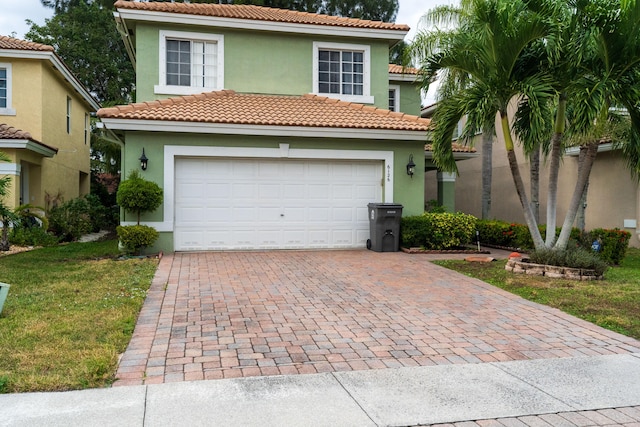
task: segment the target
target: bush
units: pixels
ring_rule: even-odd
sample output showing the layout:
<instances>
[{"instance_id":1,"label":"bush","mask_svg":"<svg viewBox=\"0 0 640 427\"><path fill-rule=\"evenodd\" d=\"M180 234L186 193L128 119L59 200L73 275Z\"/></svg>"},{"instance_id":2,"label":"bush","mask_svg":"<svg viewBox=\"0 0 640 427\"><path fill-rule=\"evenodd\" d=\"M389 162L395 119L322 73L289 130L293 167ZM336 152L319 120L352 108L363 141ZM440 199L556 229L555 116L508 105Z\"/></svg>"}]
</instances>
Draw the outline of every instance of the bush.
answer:
<instances>
[{"instance_id":1,"label":"bush","mask_svg":"<svg viewBox=\"0 0 640 427\"><path fill-rule=\"evenodd\" d=\"M88 202L82 198L76 198L52 208L48 213L49 225L49 230L58 237L61 242L65 242L74 241L84 234L91 232L93 227L89 211Z\"/></svg>"},{"instance_id":2,"label":"bush","mask_svg":"<svg viewBox=\"0 0 640 427\"><path fill-rule=\"evenodd\" d=\"M421 215L402 218L401 223L401 241L403 246L408 247L423 247L427 249L433 249L440 250L458 247L471 242L475 231L476 218L470 215L459 213L434 213L426 212Z\"/></svg>"},{"instance_id":3,"label":"bush","mask_svg":"<svg viewBox=\"0 0 640 427\"><path fill-rule=\"evenodd\" d=\"M103 227L107 226L106 216L108 211L101 203L98 197L94 195L88 194L53 207L48 213L49 225L49 230L58 237L60 241L74 241L84 234L100 231Z\"/></svg>"},{"instance_id":4,"label":"bush","mask_svg":"<svg viewBox=\"0 0 640 427\"><path fill-rule=\"evenodd\" d=\"M546 249L537 250L530 253L530 260L532 263L574 268L587 269L594 269L598 275L602 275L608 267L607 263L599 257L590 251L586 249L578 247L570 247L565 250Z\"/></svg>"},{"instance_id":5,"label":"bush","mask_svg":"<svg viewBox=\"0 0 640 427\"><path fill-rule=\"evenodd\" d=\"M143 225L133 225L131 226L118 226L116 229L119 239L126 252L130 254L139 254L140 250L153 244L159 238L159 233L154 228Z\"/></svg>"},{"instance_id":6,"label":"bush","mask_svg":"<svg viewBox=\"0 0 640 427\"><path fill-rule=\"evenodd\" d=\"M117 194L117 203L126 211L134 212L137 216L137 223L140 224L140 217L142 213L153 211L162 204L163 196L163 191L156 183L143 179L139 174L137 170L131 172L126 180L120 183Z\"/></svg>"},{"instance_id":7,"label":"bush","mask_svg":"<svg viewBox=\"0 0 640 427\"><path fill-rule=\"evenodd\" d=\"M534 245L528 228L525 224L511 223L499 220L478 220L477 225L480 241L485 244L527 250L533 249ZM579 239L581 232L578 228L572 228L570 239L577 240ZM544 240L546 234L546 225L541 223L538 228ZM556 238L560 233L562 228L556 228Z\"/></svg>"},{"instance_id":8,"label":"bush","mask_svg":"<svg viewBox=\"0 0 640 427\"><path fill-rule=\"evenodd\" d=\"M599 228L583 234L579 240L579 244L585 248L591 248L594 241L600 242L600 249L597 255L602 259L611 265L619 265L624 258L626 254L631 236L629 232L615 228L616 229L603 229Z\"/></svg>"},{"instance_id":9,"label":"bush","mask_svg":"<svg viewBox=\"0 0 640 427\"><path fill-rule=\"evenodd\" d=\"M58 238L55 236L47 232L44 228L37 226L28 227L20 226L13 227L13 229L9 238L11 244L22 246L55 246L58 242Z\"/></svg>"}]
</instances>

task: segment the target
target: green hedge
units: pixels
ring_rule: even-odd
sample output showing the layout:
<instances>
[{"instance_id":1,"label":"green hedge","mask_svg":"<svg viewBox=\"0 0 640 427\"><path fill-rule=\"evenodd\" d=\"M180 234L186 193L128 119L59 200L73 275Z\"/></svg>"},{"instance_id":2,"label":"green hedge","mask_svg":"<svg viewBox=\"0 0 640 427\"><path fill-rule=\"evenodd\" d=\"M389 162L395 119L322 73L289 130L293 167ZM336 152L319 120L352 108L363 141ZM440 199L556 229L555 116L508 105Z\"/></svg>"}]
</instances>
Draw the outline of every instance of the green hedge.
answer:
<instances>
[{"instance_id":1,"label":"green hedge","mask_svg":"<svg viewBox=\"0 0 640 427\"><path fill-rule=\"evenodd\" d=\"M141 225L132 225L130 226L118 226L116 229L120 242L128 254L139 254L141 249L151 245L158 239L159 235L158 231L152 227Z\"/></svg>"},{"instance_id":2,"label":"green hedge","mask_svg":"<svg viewBox=\"0 0 640 427\"><path fill-rule=\"evenodd\" d=\"M626 254L631 236L631 233L617 228L613 229L604 229L598 228L584 234L579 241L581 245L586 248L592 248L593 242L598 241L601 249L597 252L601 259L612 265L619 265L624 258Z\"/></svg>"},{"instance_id":3,"label":"green hedge","mask_svg":"<svg viewBox=\"0 0 640 427\"><path fill-rule=\"evenodd\" d=\"M570 240L578 246L590 251L594 241L599 241L600 245L599 257L609 264L616 265L620 263L626 254L631 234L623 230L617 229L610 230L604 229L596 229L583 234L579 228L572 228ZM477 227L481 244L501 246L526 250L532 250L534 246L527 225L513 223L497 220L477 220ZM544 239L546 233L546 225L542 224L538 227ZM556 237L560 234L561 228L556 228Z\"/></svg>"},{"instance_id":4,"label":"green hedge","mask_svg":"<svg viewBox=\"0 0 640 427\"><path fill-rule=\"evenodd\" d=\"M405 217L401 219L401 245L405 247L422 247L426 249L444 250L458 247L471 242L475 232L476 223L477 219L473 216L461 213L436 213L426 212L421 215Z\"/></svg>"}]
</instances>

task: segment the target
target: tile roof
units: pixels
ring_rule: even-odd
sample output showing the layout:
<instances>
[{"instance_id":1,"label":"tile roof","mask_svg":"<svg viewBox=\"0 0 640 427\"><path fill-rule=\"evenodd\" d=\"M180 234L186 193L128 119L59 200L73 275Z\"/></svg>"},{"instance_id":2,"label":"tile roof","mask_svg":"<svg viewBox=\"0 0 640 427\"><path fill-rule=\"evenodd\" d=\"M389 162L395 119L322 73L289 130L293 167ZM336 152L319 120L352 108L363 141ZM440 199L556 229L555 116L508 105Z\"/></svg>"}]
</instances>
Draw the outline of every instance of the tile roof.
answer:
<instances>
[{"instance_id":1,"label":"tile roof","mask_svg":"<svg viewBox=\"0 0 640 427\"><path fill-rule=\"evenodd\" d=\"M195 15L225 18L265 21L284 23L320 25L346 27L406 31L410 29L407 25L334 16L251 5L212 4L196 3L150 2L139 2L118 0L114 5L116 9L123 9Z\"/></svg>"},{"instance_id":2,"label":"tile roof","mask_svg":"<svg viewBox=\"0 0 640 427\"><path fill-rule=\"evenodd\" d=\"M0 123L0 140L20 140L22 141L27 140L35 143L43 147L56 152L59 150L54 147L49 146L39 141L34 139L29 132L21 130L4 123Z\"/></svg>"},{"instance_id":3,"label":"tile roof","mask_svg":"<svg viewBox=\"0 0 640 427\"><path fill-rule=\"evenodd\" d=\"M0 36L0 49L22 50L41 51L54 51L54 48L51 46L33 42L21 40L6 36Z\"/></svg>"},{"instance_id":4,"label":"tile roof","mask_svg":"<svg viewBox=\"0 0 640 427\"><path fill-rule=\"evenodd\" d=\"M316 95L288 96L240 94L230 90L225 90L190 96L184 96L162 100L100 109L97 114L101 118L110 118L140 120L153 120L226 124L276 126L343 128L421 131L427 131L430 121L419 117L355 103L351 103Z\"/></svg>"},{"instance_id":5,"label":"tile roof","mask_svg":"<svg viewBox=\"0 0 640 427\"><path fill-rule=\"evenodd\" d=\"M33 140L33 139L30 133L16 128L4 123L0 123L0 139L8 139L29 140Z\"/></svg>"},{"instance_id":6,"label":"tile roof","mask_svg":"<svg viewBox=\"0 0 640 427\"><path fill-rule=\"evenodd\" d=\"M415 68L411 67L404 67L401 65L393 64L389 64L388 71L389 73L396 74L402 74L417 75L419 72L419 70Z\"/></svg>"},{"instance_id":7,"label":"tile roof","mask_svg":"<svg viewBox=\"0 0 640 427\"><path fill-rule=\"evenodd\" d=\"M455 143L452 143L452 152L457 153L475 153L476 149L472 146L468 146L457 143L453 142ZM433 151L432 146L431 144L426 144L425 147L425 151Z\"/></svg>"}]
</instances>

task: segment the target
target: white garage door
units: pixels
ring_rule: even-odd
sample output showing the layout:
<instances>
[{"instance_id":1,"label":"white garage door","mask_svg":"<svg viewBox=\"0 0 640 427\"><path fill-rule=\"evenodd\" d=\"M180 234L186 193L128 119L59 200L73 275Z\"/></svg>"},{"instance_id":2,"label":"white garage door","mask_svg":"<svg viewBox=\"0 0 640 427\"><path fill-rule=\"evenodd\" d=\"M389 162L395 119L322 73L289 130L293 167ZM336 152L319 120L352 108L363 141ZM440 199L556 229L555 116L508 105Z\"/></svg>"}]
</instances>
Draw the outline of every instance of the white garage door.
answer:
<instances>
[{"instance_id":1,"label":"white garage door","mask_svg":"<svg viewBox=\"0 0 640 427\"><path fill-rule=\"evenodd\" d=\"M178 158L175 167L175 212L174 245L176 251L203 250L251 249L341 248L364 247L369 236L368 203L382 201L383 166L381 161L346 161L324 160Z\"/></svg>"}]
</instances>

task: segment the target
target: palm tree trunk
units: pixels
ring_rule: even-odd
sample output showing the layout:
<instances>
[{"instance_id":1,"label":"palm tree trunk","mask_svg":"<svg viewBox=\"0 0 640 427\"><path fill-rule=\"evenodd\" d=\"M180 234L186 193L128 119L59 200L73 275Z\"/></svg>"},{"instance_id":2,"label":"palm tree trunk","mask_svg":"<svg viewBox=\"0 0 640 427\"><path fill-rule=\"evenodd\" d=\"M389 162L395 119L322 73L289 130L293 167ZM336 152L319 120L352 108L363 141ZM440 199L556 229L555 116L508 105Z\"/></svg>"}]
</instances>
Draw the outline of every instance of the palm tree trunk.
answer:
<instances>
[{"instance_id":1,"label":"palm tree trunk","mask_svg":"<svg viewBox=\"0 0 640 427\"><path fill-rule=\"evenodd\" d=\"M513 140L511 136L507 115L501 112L501 117L502 129L510 168L515 187L521 203L525 217L525 221L529 229L534 245L535 249L540 249L544 247L544 243L534 217L532 209L526 194L524 183L521 176L517 159L515 154Z\"/></svg>"},{"instance_id":2,"label":"palm tree trunk","mask_svg":"<svg viewBox=\"0 0 640 427\"><path fill-rule=\"evenodd\" d=\"M491 203L492 170L492 157L493 135L494 131L492 126L485 126L482 139L482 201L481 199L482 207L482 219L490 219Z\"/></svg>"},{"instance_id":3,"label":"palm tree trunk","mask_svg":"<svg viewBox=\"0 0 640 427\"><path fill-rule=\"evenodd\" d=\"M541 149L538 143L532 152L531 151L530 158L530 183L531 205L533 213L536 223L540 223L539 214L539 192L540 170L540 153Z\"/></svg>"},{"instance_id":4,"label":"palm tree trunk","mask_svg":"<svg viewBox=\"0 0 640 427\"><path fill-rule=\"evenodd\" d=\"M576 218L576 227L584 232L586 223L586 219L585 219L588 188L589 186L589 181L587 181L580 202L578 206L578 210ZM587 147L583 146L580 147L580 151L578 163L578 171L582 170L587 150Z\"/></svg>"},{"instance_id":5,"label":"palm tree trunk","mask_svg":"<svg viewBox=\"0 0 640 427\"><path fill-rule=\"evenodd\" d=\"M567 100L565 94L560 94L558 110L556 116L555 127L551 142L551 151L549 165L549 176L547 200L547 209L546 222L547 226L546 233L545 246L549 248L553 247L556 239L557 203L559 173L560 162L562 155L562 139L565 129L565 121Z\"/></svg>"},{"instance_id":6,"label":"palm tree trunk","mask_svg":"<svg viewBox=\"0 0 640 427\"><path fill-rule=\"evenodd\" d=\"M572 228L577 212L578 206L580 202L589 178L590 173L597 154L599 143L598 141L594 141L587 144L587 149L582 167L579 171L573 195L567 211L560 235L554 247L561 250L566 249Z\"/></svg>"}]
</instances>

